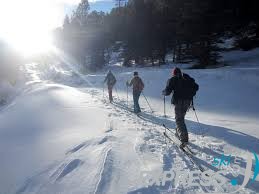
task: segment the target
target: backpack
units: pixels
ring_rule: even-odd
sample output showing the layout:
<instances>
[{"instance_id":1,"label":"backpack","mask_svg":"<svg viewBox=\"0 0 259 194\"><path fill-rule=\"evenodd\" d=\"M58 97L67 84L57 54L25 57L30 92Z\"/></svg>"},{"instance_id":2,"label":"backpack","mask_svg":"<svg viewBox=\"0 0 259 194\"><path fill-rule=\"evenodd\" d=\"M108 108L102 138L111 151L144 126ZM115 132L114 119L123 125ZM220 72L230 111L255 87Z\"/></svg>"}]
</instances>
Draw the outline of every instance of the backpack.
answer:
<instances>
[{"instance_id":1,"label":"backpack","mask_svg":"<svg viewBox=\"0 0 259 194\"><path fill-rule=\"evenodd\" d=\"M134 81L133 86L133 90L136 91L140 92L143 91L144 88L144 84L141 78L137 77L134 77L133 79Z\"/></svg>"},{"instance_id":2,"label":"backpack","mask_svg":"<svg viewBox=\"0 0 259 194\"><path fill-rule=\"evenodd\" d=\"M175 89L176 97L178 99L188 99L192 100L193 98L196 94L199 89L199 85L197 84L193 78L186 74L183 74L182 78L179 78L177 81L177 85Z\"/></svg>"},{"instance_id":3,"label":"backpack","mask_svg":"<svg viewBox=\"0 0 259 194\"><path fill-rule=\"evenodd\" d=\"M140 77L139 84L139 91L143 91L144 89L144 84L142 80L141 79Z\"/></svg>"},{"instance_id":4,"label":"backpack","mask_svg":"<svg viewBox=\"0 0 259 194\"><path fill-rule=\"evenodd\" d=\"M114 86L116 82L116 79L114 75L112 74L110 74L108 80L108 85L110 86Z\"/></svg>"}]
</instances>

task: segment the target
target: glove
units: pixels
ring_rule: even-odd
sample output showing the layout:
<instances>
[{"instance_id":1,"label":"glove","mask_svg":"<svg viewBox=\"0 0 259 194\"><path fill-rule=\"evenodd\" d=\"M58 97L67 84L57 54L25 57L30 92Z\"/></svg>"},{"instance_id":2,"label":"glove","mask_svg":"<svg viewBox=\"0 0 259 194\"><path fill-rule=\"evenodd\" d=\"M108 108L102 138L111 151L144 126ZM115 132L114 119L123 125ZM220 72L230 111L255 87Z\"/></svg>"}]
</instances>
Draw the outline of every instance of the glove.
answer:
<instances>
[{"instance_id":1,"label":"glove","mask_svg":"<svg viewBox=\"0 0 259 194\"><path fill-rule=\"evenodd\" d=\"M164 96L166 96L166 91L164 89L162 92L163 97Z\"/></svg>"},{"instance_id":2,"label":"glove","mask_svg":"<svg viewBox=\"0 0 259 194\"><path fill-rule=\"evenodd\" d=\"M126 83L127 88L129 85L128 80Z\"/></svg>"}]
</instances>

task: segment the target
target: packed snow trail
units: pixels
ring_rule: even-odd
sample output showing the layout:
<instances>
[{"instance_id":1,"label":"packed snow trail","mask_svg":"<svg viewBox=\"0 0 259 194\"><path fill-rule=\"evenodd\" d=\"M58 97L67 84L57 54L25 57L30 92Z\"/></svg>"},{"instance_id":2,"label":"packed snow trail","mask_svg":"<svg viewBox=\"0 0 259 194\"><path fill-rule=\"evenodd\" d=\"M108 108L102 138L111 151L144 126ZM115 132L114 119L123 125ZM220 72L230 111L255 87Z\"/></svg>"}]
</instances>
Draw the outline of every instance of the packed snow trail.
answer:
<instances>
[{"instance_id":1,"label":"packed snow trail","mask_svg":"<svg viewBox=\"0 0 259 194\"><path fill-rule=\"evenodd\" d=\"M116 190L116 193L127 193L129 190L129 183L135 182L135 186L143 182L140 172L144 170L146 171L159 170L158 166L173 165L175 159L179 168L188 169L192 169L192 163L182 155L180 150L175 152L175 157L171 158L166 157L168 149L166 151L163 137L161 134L161 129L158 124L154 124L149 121L144 121L133 114L127 111L105 102L104 106L110 111L109 117L116 117L116 123L120 123L118 117L121 118L125 114L129 121L126 122L124 117L122 121L127 125L121 128L126 128L128 125L133 126L143 125L137 130L144 131L144 134L140 133L132 139L132 133L137 129L128 129L129 132L125 133L124 131L112 136L107 135L96 143L96 139L91 145L94 144L98 145L107 143L101 155L93 156L100 161L100 167L98 167L98 162L95 166L95 173L93 172L89 173L88 166L82 167L79 173L91 174L97 182L90 184L91 180L84 181L84 177L80 177L80 183L78 192L83 191L87 191L90 193L112 193ZM63 178L72 171L70 165L77 161L78 165L88 160L90 153L83 150L87 148L88 143L82 143L74 148L69 153L81 152L79 157L73 156L74 160L70 159L65 166L63 161L58 167L55 167L61 171L59 177ZM71 189L62 184L57 187L47 182L48 183L44 183L44 189L37 190L37 193L42 193L51 192L58 193L67 192ZM132 187L132 193L135 189L136 193L140 191L149 193L151 190L140 185L141 189ZM115 133L114 128L113 119L107 130L107 134ZM29 189L31 184L26 184L26 189L24 189L19 191L33 192L35 191ZM162 187L153 189L160 193L168 191ZM91 89L91 93L100 98L101 94ZM177 188L177 191L183 190L188 193L186 189L177 187L176 185L172 186L173 188ZM72 182L79 175L69 178ZM195 189L198 193L205 190L200 188L199 190ZM143 136L144 141L140 140L138 136ZM119 150L122 148L127 148L127 151ZM71 191L77 193L77 192L73 187ZM194 191L194 188L190 188L190 193ZM85 187L93 184L96 186L90 187ZM125 137L130 137L130 141L128 141ZM56 181L59 181L63 179L57 178ZM161 117L160 120L167 120ZM130 147L134 148L130 152ZM149 117L153 116L146 113ZM194 143L196 140L191 138ZM135 145L131 144L135 141ZM141 142L142 143L136 142L136 140ZM129 124L131 120L133 123ZM32 184L35 185L34 180ZM123 187L119 188L121 184ZM132 175L131 179L128 178ZM166 158L166 164L164 161ZM138 159L136 163L136 158Z\"/></svg>"},{"instance_id":2,"label":"packed snow trail","mask_svg":"<svg viewBox=\"0 0 259 194\"><path fill-rule=\"evenodd\" d=\"M172 129L175 125L172 110L167 97L167 118L163 118L163 100L160 93L170 73L171 69L138 69L145 83L145 93L155 113L151 114L145 99L141 98L140 103L143 110L142 119L127 110L126 101L125 83L131 76L133 69L124 69L114 70L118 81L117 88L120 99L115 98L116 103L110 104L103 97L101 82L104 78L104 74L91 75L79 77L68 70L55 70L53 77L46 77L36 66L32 66L30 74L35 75L26 91L5 110L0 115L0 148L1 158L0 193L122 193L165 193L172 192L189 193L208 192L212 190L219 192L226 192L234 189L228 185L216 188L200 187L186 187L177 182L167 182L165 186L155 185L147 187L145 180L142 173L146 171L157 174L176 168L189 171L195 168L191 162L176 146L165 144L162 125L164 123ZM244 172L246 150L254 150L258 153L258 141L259 135L257 129L258 123L257 118L259 111L254 105L259 95L257 88L259 82L251 82L250 78L258 79L257 75L258 71L242 70L242 74L234 69L220 69L216 70L206 70L186 71L196 78L201 87L196 100L198 116L201 122L201 127L195 120L194 113L190 111L187 116L187 124L190 134L190 143L193 149L198 152L197 161L205 167L211 169L210 163L214 156L218 156L224 153L238 155L241 161L241 172ZM255 183L249 184L244 193L256 193L258 189L258 177ZM202 133L206 131L206 136L202 138ZM239 176L237 180L241 181L243 177ZM238 107L239 103L242 102L242 107ZM88 84L83 80L88 79ZM219 99L218 93L222 94ZM232 115L227 114L232 111Z\"/></svg>"}]
</instances>

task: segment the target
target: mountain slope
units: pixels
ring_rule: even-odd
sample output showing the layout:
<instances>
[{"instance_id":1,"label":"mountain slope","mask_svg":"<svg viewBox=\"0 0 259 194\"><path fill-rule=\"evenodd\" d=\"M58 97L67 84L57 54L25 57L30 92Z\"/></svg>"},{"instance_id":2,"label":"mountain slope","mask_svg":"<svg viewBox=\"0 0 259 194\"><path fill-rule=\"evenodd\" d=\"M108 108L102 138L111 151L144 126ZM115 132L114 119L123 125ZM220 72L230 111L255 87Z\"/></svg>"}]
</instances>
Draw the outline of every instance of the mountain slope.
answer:
<instances>
[{"instance_id":1,"label":"mountain slope","mask_svg":"<svg viewBox=\"0 0 259 194\"><path fill-rule=\"evenodd\" d=\"M0 152L2 157L0 168L0 193L166 193L170 192L192 193L217 191L222 192L232 191L236 188L228 183L232 178L227 176L228 182L222 186L214 187L196 186L189 187L178 181L168 182L164 186L160 185L147 186L145 173L158 175L164 172L174 169L183 171L196 170L190 161L175 145L165 143L162 126L163 122L173 130L175 126L173 109L168 97L166 103L166 112L169 117L163 117L163 101L161 93L171 72L170 68L156 68L136 69L118 68L114 69L118 81L115 92L115 104L107 103L107 89L103 95L102 82L104 78L104 72L93 75L74 75L68 66L56 66L52 77L47 76L36 66L29 66L25 68L30 78L30 83L27 88L13 103L0 113ZM190 110L186 116L192 150L198 153L195 159L207 169L216 170L211 164L213 157L223 154L240 157L240 174L244 173L247 151L253 150L258 154L259 141L258 122L259 111L256 103L259 96L258 68L248 68L228 67L214 70L184 70L196 79L200 86L200 90L195 100L198 116L201 123L197 123L194 112ZM128 111L127 106L127 96L125 82L130 79L133 70L138 70L145 83L145 94L155 112L151 113L145 99L141 97L140 102L143 112L141 118ZM255 193L259 191L258 177L255 182L248 185L244 193ZM129 92L129 105L132 106L131 92ZM242 182L244 176L238 176L237 181Z\"/></svg>"}]
</instances>

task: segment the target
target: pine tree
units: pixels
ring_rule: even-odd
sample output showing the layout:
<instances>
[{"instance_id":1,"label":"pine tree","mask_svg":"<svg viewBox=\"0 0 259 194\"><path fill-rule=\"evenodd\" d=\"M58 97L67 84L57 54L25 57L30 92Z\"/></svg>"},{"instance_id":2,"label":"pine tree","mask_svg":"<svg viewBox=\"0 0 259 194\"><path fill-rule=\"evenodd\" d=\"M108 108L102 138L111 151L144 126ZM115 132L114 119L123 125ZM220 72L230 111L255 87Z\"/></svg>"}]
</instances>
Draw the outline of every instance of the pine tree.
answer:
<instances>
[{"instance_id":1,"label":"pine tree","mask_svg":"<svg viewBox=\"0 0 259 194\"><path fill-rule=\"evenodd\" d=\"M186 62L193 61L197 62L196 67L203 68L217 64L220 57L220 49L217 44L222 38L233 36L237 39L238 45L250 49L259 44L259 18L257 8L257 0L195 0L117 0L117 7L113 8L109 14L95 12L89 13L89 5L87 0L82 0L75 11L70 21L65 17L64 26L69 25L70 30L79 34L78 38L72 37L64 39L73 45L73 51L74 55L81 53L83 62L86 54L91 55L91 67L100 67L105 63L104 58L105 49L113 47L118 42L123 46L121 58L124 58L124 65L129 66L134 63L137 64L164 64L167 54L173 54L173 60L176 62Z\"/></svg>"},{"instance_id":2,"label":"pine tree","mask_svg":"<svg viewBox=\"0 0 259 194\"><path fill-rule=\"evenodd\" d=\"M89 13L90 6L88 0L81 0L81 1L77 7L74 13L73 14L72 18L73 20L77 20L81 26L86 24L87 20L87 17Z\"/></svg>"},{"instance_id":3,"label":"pine tree","mask_svg":"<svg viewBox=\"0 0 259 194\"><path fill-rule=\"evenodd\" d=\"M117 7L120 8L126 6L126 4L127 0L115 0L116 4Z\"/></svg>"}]
</instances>

